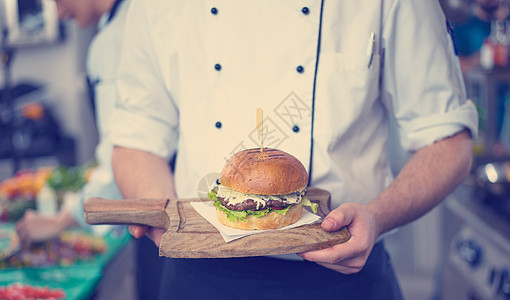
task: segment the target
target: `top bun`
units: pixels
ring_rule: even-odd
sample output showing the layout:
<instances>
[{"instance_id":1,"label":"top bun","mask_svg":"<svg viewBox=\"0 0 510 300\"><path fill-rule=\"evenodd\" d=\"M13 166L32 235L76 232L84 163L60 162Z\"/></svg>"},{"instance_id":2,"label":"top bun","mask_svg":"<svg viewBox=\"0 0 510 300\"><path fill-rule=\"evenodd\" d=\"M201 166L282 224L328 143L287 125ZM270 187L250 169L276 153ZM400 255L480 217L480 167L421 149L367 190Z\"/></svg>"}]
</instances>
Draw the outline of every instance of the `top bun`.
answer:
<instances>
[{"instance_id":1,"label":"top bun","mask_svg":"<svg viewBox=\"0 0 510 300\"><path fill-rule=\"evenodd\" d=\"M240 192L247 193L267 195L278 195L287 194L303 190L306 188L308 181L308 175L304 167L298 159L291 155L278 149L266 148L261 152L259 147L240 151L228 159L220 175L219 182L224 186Z\"/></svg>"}]
</instances>

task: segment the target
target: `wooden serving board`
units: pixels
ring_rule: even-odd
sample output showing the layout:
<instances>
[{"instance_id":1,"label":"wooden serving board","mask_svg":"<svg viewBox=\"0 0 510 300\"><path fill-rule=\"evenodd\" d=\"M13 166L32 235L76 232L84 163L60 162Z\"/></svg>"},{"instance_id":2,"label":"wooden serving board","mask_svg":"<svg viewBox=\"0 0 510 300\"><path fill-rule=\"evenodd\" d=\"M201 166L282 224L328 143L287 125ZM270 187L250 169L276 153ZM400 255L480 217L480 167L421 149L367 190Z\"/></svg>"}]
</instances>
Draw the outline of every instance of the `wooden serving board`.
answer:
<instances>
[{"instance_id":1,"label":"wooden serving board","mask_svg":"<svg viewBox=\"0 0 510 300\"><path fill-rule=\"evenodd\" d=\"M345 227L333 233L324 231L319 224L304 225L296 228L283 230L273 230L251 235L226 243L219 232L194 209L190 203L200 201L210 201L205 199L186 199L182 200L154 199L136 199L114 200L99 198L88 198L84 206L85 221L90 224L139 224L168 229L162 237L159 252L160 256L176 258L218 258L258 256L297 253L327 248L347 241L351 236ZM309 188L306 195L309 200L319 204L318 214L324 218L329 212L330 193L316 188Z\"/></svg>"}]
</instances>

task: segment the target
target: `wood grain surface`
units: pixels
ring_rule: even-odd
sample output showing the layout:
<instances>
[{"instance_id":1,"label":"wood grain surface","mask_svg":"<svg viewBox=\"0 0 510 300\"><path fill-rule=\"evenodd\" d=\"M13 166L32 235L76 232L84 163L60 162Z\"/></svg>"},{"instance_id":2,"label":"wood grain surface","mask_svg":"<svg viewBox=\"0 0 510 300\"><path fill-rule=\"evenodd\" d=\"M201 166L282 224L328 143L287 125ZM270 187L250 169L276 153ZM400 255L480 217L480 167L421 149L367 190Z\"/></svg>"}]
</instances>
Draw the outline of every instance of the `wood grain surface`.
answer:
<instances>
[{"instance_id":1,"label":"wood grain surface","mask_svg":"<svg viewBox=\"0 0 510 300\"><path fill-rule=\"evenodd\" d=\"M113 200L98 198L89 198L84 205L85 220L90 224L139 224L167 228L160 245L160 256L179 258L218 258L272 255L296 253L327 248L346 241L351 237L346 228L333 232L326 232L317 224L306 225L291 229L283 230L273 230L251 235L226 243L219 232L199 214L195 210L190 203L200 201L210 201L202 199L169 200L165 199L143 199ZM316 188L309 188L307 192L307 198L319 204L318 214L322 217L326 216L329 211L330 193Z\"/></svg>"}]
</instances>

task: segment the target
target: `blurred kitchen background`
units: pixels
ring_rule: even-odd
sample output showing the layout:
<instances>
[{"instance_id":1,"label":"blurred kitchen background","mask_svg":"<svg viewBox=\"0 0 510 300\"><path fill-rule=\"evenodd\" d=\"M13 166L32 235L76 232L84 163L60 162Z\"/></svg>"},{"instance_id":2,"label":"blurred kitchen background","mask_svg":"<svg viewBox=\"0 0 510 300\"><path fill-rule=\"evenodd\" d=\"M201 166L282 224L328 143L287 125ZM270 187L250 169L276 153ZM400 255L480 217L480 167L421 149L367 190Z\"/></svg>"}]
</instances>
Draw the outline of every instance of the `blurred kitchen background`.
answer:
<instances>
[{"instance_id":1,"label":"blurred kitchen background","mask_svg":"<svg viewBox=\"0 0 510 300\"><path fill-rule=\"evenodd\" d=\"M30 254L20 255L12 244L12 224L29 208L41 210L44 202L41 191L51 192L61 201L81 188L91 167L98 137L86 79L85 64L87 49L96 28L79 29L74 22L58 22L54 0L0 0L0 55L0 226L0 259L7 258L0 261L0 293L6 289L46 287L49 292L64 292L69 299L134 299L136 275L134 244L124 228L117 228L111 235L97 237L86 232L76 231L67 232L57 240L40 245ZM469 97L476 103L480 114L480 136L474 147L475 162L471 179L426 216L388 236L387 243L406 299L510 299L510 190L504 183L510 179L508 162L510 157L510 68L509 60L510 26L508 19L509 3L505 0L441 0L441 4L451 26ZM409 157L399 148L395 138L391 157L396 173Z\"/></svg>"}]
</instances>

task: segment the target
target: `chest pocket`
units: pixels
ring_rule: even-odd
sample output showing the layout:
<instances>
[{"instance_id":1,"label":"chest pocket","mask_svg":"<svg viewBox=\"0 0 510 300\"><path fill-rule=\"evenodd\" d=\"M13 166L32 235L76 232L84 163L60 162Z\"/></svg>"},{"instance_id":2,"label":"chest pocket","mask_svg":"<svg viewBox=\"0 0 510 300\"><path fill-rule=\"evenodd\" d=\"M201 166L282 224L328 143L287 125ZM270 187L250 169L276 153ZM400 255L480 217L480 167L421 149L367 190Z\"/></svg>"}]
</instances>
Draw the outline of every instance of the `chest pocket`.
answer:
<instances>
[{"instance_id":1,"label":"chest pocket","mask_svg":"<svg viewBox=\"0 0 510 300\"><path fill-rule=\"evenodd\" d=\"M364 54L343 54L341 53L336 55L338 60L339 85L344 87L342 95L359 104L368 104L378 98L379 90L380 60L380 56L375 54L371 56Z\"/></svg>"},{"instance_id":2,"label":"chest pocket","mask_svg":"<svg viewBox=\"0 0 510 300\"><path fill-rule=\"evenodd\" d=\"M329 140L334 139L346 132L351 128L359 126L359 122L366 122L372 115L375 101L378 101L379 95L380 55L375 54L371 57L365 53L359 54L329 52L331 53L321 53L319 75L317 95L316 109L326 116L321 124L317 126L323 127L316 131L318 136Z\"/></svg>"},{"instance_id":3,"label":"chest pocket","mask_svg":"<svg viewBox=\"0 0 510 300\"><path fill-rule=\"evenodd\" d=\"M346 101L365 102L366 100L373 99L378 93L380 66L380 55L375 54L371 57L365 54L322 53L320 57L320 75L323 77L318 81L322 90L323 88L336 99L343 99Z\"/></svg>"},{"instance_id":4,"label":"chest pocket","mask_svg":"<svg viewBox=\"0 0 510 300\"><path fill-rule=\"evenodd\" d=\"M321 56L321 60L325 58L325 75L328 79L325 84L329 85L326 88L334 99L338 100L342 99L342 102L362 104L368 101L373 101L378 96L379 90L380 56L375 54L371 57L365 54L354 54L332 53Z\"/></svg>"}]
</instances>

